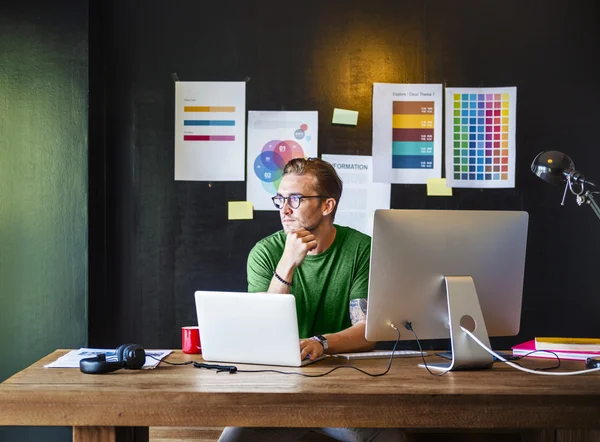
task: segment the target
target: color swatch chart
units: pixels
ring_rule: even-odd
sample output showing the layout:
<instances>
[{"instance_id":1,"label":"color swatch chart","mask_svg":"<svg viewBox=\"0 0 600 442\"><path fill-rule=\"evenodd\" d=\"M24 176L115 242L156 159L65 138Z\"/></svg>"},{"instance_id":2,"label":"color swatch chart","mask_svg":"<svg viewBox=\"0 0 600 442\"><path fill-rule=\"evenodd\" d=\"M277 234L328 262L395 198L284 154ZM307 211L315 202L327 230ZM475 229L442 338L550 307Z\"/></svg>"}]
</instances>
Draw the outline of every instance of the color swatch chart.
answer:
<instances>
[{"instance_id":1,"label":"color swatch chart","mask_svg":"<svg viewBox=\"0 0 600 442\"><path fill-rule=\"evenodd\" d=\"M453 90L446 88L446 177L454 181L454 187L460 187L457 182L471 182L472 185L461 187L514 187L514 122L516 87L501 91L496 88L489 88L485 91L481 89L469 92Z\"/></svg>"},{"instance_id":2,"label":"color swatch chart","mask_svg":"<svg viewBox=\"0 0 600 442\"><path fill-rule=\"evenodd\" d=\"M183 137L184 141L235 141L235 122L234 115L236 110L234 106L184 106L184 117L183 124L185 128Z\"/></svg>"},{"instance_id":3,"label":"color swatch chart","mask_svg":"<svg viewBox=\"0 0 600 442\"><path fill-rule=\"evenodd\" d=\"M433 101L393 101L392 130L392 169L432 169L434 165L434 115L435 107Z\"/></svg>"}]
</instances>

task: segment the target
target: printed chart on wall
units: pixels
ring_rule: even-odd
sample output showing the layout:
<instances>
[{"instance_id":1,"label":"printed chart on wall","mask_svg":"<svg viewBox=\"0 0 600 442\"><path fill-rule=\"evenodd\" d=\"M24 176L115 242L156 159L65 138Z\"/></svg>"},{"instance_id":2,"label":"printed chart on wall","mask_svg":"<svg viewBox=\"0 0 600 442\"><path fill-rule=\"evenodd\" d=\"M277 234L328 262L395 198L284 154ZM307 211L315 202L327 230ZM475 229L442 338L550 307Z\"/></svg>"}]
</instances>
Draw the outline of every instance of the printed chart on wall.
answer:
<instances>
[{"instance_id":1,"label":"printed chart on wall","mask_svg":"<svg viewBox=\"0 0 600 442\"><path fill-rule=\"evenodd\" d=\"M277 192L285 163L294 158L317 157L318 135L318 111L248 111L248 158L247 200L252 202L255 210L277 210L272 203L271 199Z\"/></svg>"},{"instance_id":2,"label":"printed chart on wall","mask_svg":"<svg viewBox=\"0 0 600 442\"><path fill-rule=\"evenodd\" d=\"M515 143L516 121L516 86L505 88L446 88L446 176L448 186L470 188L513 188L515 184Z\"/></svg>"},{"instance_id":3,"label":"printed chart on wall","mask_svg":"<svg viewBox=\"0 0 600 442\"><path fill-rule=\"evenodd\" d=\"M426 184L428 178L441 178L442 126L442 109L443 97L441 84L396 84L374 83L373 99L373 180L377 182L415 184Z\"/></svg>"},{"instance_id":4,"label":"printed chart on wall","mask_svg":"<svg viewBox=\"0 0 600 442\"><path fill-rule=\"evenodd\" d=\"M391 183L372 183L372 156L352 156L323 154L320 158L332 164L343 183L343 193L335 217L335 223L339 225L348 226L372 236L373 232L374 215L375 209L390 209Z\"/></svg>"},{"instance_id":5,"label":"printed chart on wall","mask_svg":"<svg viewBox=\"0 0 600 442\"><path fill-rule=\"evenodd\" d=\"M176 82L175 119L175 180L202 181L244 181L245 129L245 82Z\"/></svg>"}]
</instances>

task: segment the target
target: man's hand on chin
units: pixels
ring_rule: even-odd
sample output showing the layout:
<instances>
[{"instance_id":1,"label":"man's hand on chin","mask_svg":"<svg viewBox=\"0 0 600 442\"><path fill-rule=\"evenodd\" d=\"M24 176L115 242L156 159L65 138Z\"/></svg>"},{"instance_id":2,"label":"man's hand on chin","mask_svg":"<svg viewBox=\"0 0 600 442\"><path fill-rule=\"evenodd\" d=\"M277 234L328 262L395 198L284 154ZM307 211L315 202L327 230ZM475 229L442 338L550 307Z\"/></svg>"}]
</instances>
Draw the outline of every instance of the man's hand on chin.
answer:
<instances>
[{"instance_id":1,"label":"man's hand on chin","mask_svg":"<svg viewBox=\"0 0 600 442\"><path fill-rule=\"evenodd\" d=\"M301 264L308 253L310 251L317 247L316 237L312 233L305 229L301 228L292 232L287 233L287 237L282 260L295 269Z\"/></svg>"}]
</instances>

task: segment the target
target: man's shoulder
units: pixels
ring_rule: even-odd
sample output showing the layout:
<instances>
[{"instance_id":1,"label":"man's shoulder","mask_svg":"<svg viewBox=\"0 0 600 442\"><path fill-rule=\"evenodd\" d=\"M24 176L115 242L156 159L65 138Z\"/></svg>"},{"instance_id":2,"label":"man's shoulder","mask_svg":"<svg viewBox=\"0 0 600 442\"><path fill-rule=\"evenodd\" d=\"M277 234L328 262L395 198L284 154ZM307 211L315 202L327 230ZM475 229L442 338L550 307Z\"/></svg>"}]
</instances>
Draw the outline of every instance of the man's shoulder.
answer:
<instances>
[{"instance_id":1,"label":"man's shoulder","mask_svg":"<svg viewBox=\"0 0 600 442\"><path fill-rule=\"evenodd\" d=\"M285 238L286 236L284 231L280 230L258 241L252 250L265 249L270 250L280 248L285 245Z\"/></svg>"},{"instance_id":2,"label":"man's shoulder","mask_svg":"<svg viewBox=\"0 0 600 442\"><path fill-rule=\"evenodd\" d=\"M370 236L351 227L345 226L336 225L336 228L340 234L341 233L345 240L355 242L360 244L371 245L371 238Z\"/></svg>"}]
</instances>

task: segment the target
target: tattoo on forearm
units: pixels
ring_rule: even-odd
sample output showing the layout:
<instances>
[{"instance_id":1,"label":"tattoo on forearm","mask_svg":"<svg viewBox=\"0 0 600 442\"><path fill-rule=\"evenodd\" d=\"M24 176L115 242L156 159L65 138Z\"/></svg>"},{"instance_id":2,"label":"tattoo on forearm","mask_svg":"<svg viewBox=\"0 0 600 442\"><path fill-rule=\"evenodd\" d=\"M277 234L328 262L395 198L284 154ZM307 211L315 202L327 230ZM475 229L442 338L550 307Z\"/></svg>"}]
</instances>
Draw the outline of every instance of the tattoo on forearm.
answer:
<instances>
[{"instance_id":1,"label":"tattoo on forearm","mask_svg":"<svg viewBox=\"0 0 600 442\"><path fill-rule=\"evenodd\" d=\"M350 301L350 318L352 325L362 321L366 320L367 306L367 298L361 298L359 299L354 299Z\"/></svg>"}]
</instances>

